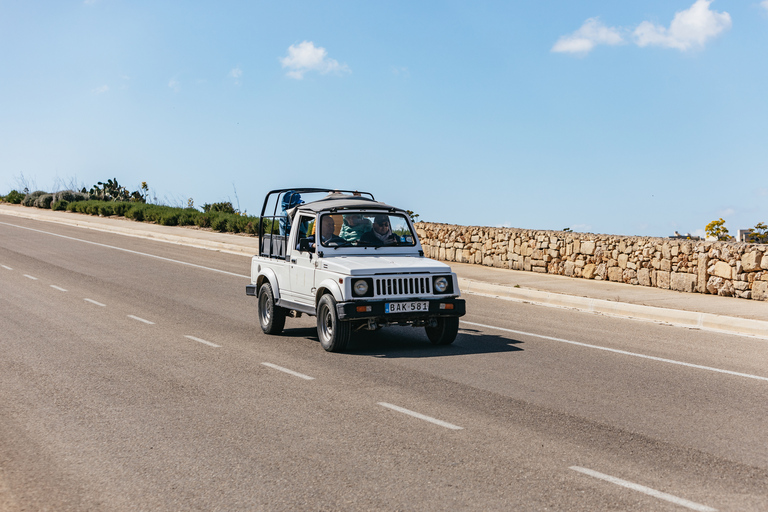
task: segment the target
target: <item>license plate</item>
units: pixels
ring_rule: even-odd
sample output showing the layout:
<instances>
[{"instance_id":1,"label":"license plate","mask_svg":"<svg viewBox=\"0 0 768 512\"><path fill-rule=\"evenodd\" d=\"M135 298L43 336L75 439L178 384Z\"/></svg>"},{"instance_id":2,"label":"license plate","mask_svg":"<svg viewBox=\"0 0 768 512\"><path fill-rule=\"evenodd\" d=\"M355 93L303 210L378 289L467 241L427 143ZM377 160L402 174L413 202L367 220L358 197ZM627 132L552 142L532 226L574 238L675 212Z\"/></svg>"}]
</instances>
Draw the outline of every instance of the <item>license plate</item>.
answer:
<instances>
[{"instance_id":1,"label":"license plate","mask_svg":"<svg viewBox=\"0 0 768 512\"><path fill-rule=\"evenodd\" d=\"M429 311L429 302L415 302L405 302L389 303L385 303L385 313L395 313L418 312L425 312Z\"/></svg>"}]
</instances>

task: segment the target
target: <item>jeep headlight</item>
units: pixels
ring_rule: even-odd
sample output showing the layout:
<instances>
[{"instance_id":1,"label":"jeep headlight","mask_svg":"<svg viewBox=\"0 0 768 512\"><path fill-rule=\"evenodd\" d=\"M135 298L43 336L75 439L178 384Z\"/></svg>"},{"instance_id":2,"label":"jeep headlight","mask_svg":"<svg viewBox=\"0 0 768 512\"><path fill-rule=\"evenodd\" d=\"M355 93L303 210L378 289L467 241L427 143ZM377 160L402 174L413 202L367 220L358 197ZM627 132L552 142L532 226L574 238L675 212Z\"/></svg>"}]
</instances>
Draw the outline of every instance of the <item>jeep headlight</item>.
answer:
<instances>
[{"instance_id":1,"label":"jeep headlight","mask_svg":"<svg viewBox=\"0 0 768 512\"><path fill-rule=\"evenodd\" d=\"M367 281L361 279L353 282L353 290L355 295L360 296L365 296L369 289L369 285Z\"/></svg>"},{"instance_id":2,"label":"jeep headlight","mask_svg":"<svg viewBox=\"0 0 768 512\"><path fill-rule=\"evenodd\" d=\"M440 294L445 293L448 289L450 284L447 278L443 276L434 279L434 288L435 292Z\"/></svg>"}]
</instances>

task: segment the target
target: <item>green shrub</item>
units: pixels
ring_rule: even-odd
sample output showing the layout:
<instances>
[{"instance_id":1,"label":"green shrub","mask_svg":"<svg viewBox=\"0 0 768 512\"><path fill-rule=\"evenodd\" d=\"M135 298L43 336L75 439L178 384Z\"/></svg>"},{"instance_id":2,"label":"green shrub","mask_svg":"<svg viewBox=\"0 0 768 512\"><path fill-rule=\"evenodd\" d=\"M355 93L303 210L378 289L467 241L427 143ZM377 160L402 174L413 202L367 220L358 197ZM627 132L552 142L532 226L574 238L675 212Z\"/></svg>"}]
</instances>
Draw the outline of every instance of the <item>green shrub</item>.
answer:
<instances>
[{"instance_id":1,"label":"green shrub","mask_svg":"<svg viewBox=\"0 0 768 512\"><path fill-rule=\"evenodd\" d=\"M27 194L21 202L22 206L33 207L35 200L41 196L48 193L44 191L36 191L31 193Z\"/></svg>"},{"instance_id":2,"label":"green shrub","mask_svg":"<svg viewBox=\"0 0 768 512\"><path fill-rule=\"evenodd\" d=\"M185 208L181 213L178 220L178 224L181 226L196 225L197 219L201 214L199 211L193 208Z\"/></svg>"},{"instance_id":3,"label":"green shrub","mask_svg":"<svg viewBox=\"0 0 768 512\"><path fill-rule=\"evenodd\" d=\"M65 200L59 200L61 201L56 201L52 203L51 208L52 210L57 211L63 211L67 210L67 209L69 202Z\"/></svg>"},{"instance_id":4,"label":"green shrub","mask_svg":"<svg viewBox=\"0 0 768 512\"><path fill-rule=\"evenodd\" d=\"M34 200L33 205L38 208L46 209L50 209L51 204L54 198L53 194L46 194L41 195Z\"/></svg>"},{"instance_id":5,"label":"green shrub","mask_svg":"<svg viewBox=\"0 0 768 512\"><path fill-rule=\"evenodd\" d=\"M228 217L225 215L219 215L212 218L211 221L211 228L216 231L223 232L227 231Z\"/></svg>"},{"instance_id":6,"label":"green shrub","mask_svg":"<svg viewBox=\"0 0 768 512\"><path fill-rule=\"evenodd\" d=\"M169 211L165 211L160 214L159 220L159 224L167 226L173 226L178 225L179 218L180 214L179 212Z\"/></svg>"},{"instance_id":7,"label":"green shrub","mask_svg":"<svg viewBox=\"0 0 768 512\"><path fill-rule=\"evenodd\" d=\"M25 195L15 190L13 190L3 199L7 202L13 204L21 204L22 200L24 199Z\"/></svg>"},{"instance_id":8,"label":"green shrub","mask_svg":"<svg viewBox=\"0 0 768 512\"><path fill-rule=\"evenodd\" d=\"M230 213L234 214L236 211L233 206L231 202L220 202L222 203L204 204L203 207L203 211L207 213L208 212L213 212Z\"/></svg>"}]
</instances>

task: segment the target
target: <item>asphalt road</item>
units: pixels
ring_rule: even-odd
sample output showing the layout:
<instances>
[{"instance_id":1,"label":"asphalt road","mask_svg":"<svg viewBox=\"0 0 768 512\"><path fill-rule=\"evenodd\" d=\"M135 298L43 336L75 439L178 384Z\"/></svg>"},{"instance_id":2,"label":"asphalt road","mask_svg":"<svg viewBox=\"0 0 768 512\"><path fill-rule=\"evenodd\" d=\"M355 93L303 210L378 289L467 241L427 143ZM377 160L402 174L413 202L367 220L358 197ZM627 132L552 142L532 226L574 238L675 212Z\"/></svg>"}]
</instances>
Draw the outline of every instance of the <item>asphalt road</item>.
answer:
<instances>
[{"instance_id":1,"label":"asphalt road","mask_svg":"<svg viewBox=\"0 0 768 512\"><path fill-rule=\"evenodd\" d=\"M469 295L459 337L451 347L431 347L422 329L392 328L357 336L346 354L326 354L317 342L313 318L289 319L283 336L266 337L258 327L255 298L245 296L249 258L28 220L3 218L0 224L0 510L768 510L768 342Z\"/></svg>"}]
</instances>

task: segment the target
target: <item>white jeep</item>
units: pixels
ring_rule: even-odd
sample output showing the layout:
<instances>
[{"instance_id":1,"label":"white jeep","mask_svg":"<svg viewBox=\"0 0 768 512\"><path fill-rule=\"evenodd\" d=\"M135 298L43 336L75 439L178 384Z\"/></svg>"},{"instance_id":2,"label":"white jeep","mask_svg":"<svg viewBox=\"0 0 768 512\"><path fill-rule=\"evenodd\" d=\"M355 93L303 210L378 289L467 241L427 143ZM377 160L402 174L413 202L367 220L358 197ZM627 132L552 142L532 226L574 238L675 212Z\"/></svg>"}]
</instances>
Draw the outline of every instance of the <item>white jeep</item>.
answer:
<instances>
[{"instance_id":1,"label":"white jeep","mask_svg":"<svg viewBox=\"0 0 768 512\"><path fill-rule=\"evenodd\" d=\"M363 329L376 330L389 324L423 326L430 341L438 346L453 343L458 331L459 317L465 315L465 302L460 296L457 278L448 265L425 257L408 212L374 200L371 193L310 188L274 190L268 193L261 212L259 254L252 259L251 284L246 286L246 294L258 297L258 317L262 330L268 334L281 334L287 316L299 317L302 313L317 317L317 333L323 348L328 351L344 351L353 332ZM302 197L319 197L306 203Z\"/></svg>"}]
</instances>

